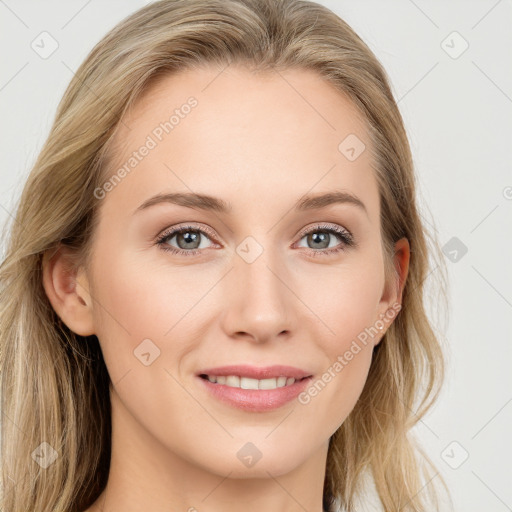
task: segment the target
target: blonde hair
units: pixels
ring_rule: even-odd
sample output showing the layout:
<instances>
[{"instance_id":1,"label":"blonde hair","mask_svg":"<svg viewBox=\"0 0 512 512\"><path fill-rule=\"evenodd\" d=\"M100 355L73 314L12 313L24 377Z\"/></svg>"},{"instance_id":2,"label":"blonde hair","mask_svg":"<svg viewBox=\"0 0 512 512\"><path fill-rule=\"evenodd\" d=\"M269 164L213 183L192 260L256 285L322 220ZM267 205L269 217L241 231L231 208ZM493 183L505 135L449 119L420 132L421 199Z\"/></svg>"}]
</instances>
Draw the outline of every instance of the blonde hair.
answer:
<instances>
[{"instance_id":1,"label":"blonde hair","mask_svg":"<svg viewBox=\"0 0 512 512\"><path fill-rule=\"evenodd\" d=\"M380 192L382 236L387 278L398 278L392 263L394 242L406 236L412 249L409 271L402 298L402 308L374 352L367 382L355 407L330 440L324 487L324 506L331 511L337 504L352 512L365 475L369 472L384 510L417 511L433 510L425 505L422 479L429 479L434 466L409 431L425 415L438 396L445 372L441 345L426 312L424 286L429 270L428 238L439 259L437 275L443 278L440 297L445 297L443 259L434 236L424 227L416 205L416 187L412 158L403 122L382 66L367 46L342 19L323 6L302 0L160 0L141 9L121 21L92 50L73 77L59 105L51 131L29 175L16 210L4 261L0 268L0 328L2 500L0 508L5 512L38 511L80 512L92 504L106 486L110 461L110 381L96 336L81 337L72 332L55 313L42 286L42 266L60 246L68 246L76 252L76 265L88 264L100 203L93 194L108 174L114 137L121 118L156 78L209 62L223 66L232 63L248 64L255 70L269 71L295 68L312 70L350 98L365 119L372 142L374 170ZM58 454L56 460L46 468L37 463L34 452L44 441ZM44 444L47 456L54 453Z\"/></svg>"}]
</instances>

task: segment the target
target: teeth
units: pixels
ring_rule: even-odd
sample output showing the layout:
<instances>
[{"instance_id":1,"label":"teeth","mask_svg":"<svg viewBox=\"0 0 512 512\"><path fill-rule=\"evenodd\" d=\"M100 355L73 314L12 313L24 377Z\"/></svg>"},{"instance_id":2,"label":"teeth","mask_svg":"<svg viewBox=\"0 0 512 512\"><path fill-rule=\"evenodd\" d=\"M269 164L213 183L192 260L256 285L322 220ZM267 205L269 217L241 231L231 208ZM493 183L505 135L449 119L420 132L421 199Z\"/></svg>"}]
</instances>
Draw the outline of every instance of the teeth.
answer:
<instances>
[{"instance_id":1,"label":"teeth","mask_svg":"<svg viewBox=\"0 0 512 512\"><path fill-rule=\"evenodd\" d=\"M244 377L240 378L239 386L232 386L235 387L240 387L243 389L259 389L259 381L256 379ZM238 381L238 377L234 377L237 379Z\"/></svg>"},{"instance_id":2,"label":"teeth","mask_svg":"<svg viewBox=\"0 0 512 512\"><path fill-rule=\"evenodd\" d=\"M234 376L213 376L207 375L208 379L210 382L237 388L257 390L257 389L264 390L269 390L292 385L296 380L295 378L283 376L277 377L279 378L256 379L246 377Z\"/></svg>"},{"instance_id":3,"label":"teeth","mask_svg":"<svg viewBox=\"0 0 512 512\"><path fill-rule=\"evenodd\" d=\"M277 387L282 387L286 385L287 378L283 376L279 376L277 380Z\"/></svg>"},{"instance_id":4,"label":"teeth","mask_svg":"<svg viewBox=\"0 0 512 512\"><path fill-rule=\"evenodd\" d=\"M262 389L266 390L271 389L275 389L277 386L276 378L269 378L267 379L263 379L259 381L258 385L258 389Z\"/></svg>"},{"instance_id":5,"label":"teeth","mask_svg":"<svg viewBox=\"0 0 512 512\"><path fill-rule=\"evenodd\" d=\"M226 378L225 385L232 387L240 387L240 377L236 376L229 376L227 377Z\"/></svg>"}]
</instances>

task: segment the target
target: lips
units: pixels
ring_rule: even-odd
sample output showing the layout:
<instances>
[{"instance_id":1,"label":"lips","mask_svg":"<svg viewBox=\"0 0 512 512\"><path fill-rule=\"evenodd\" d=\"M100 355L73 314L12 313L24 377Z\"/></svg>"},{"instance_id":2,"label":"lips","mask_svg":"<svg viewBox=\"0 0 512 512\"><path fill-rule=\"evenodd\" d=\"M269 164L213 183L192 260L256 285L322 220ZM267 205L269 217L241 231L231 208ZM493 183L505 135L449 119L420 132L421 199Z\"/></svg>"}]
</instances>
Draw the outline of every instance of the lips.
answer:
<instances>
[{"instance_id":1,"label":"lips","mask_svg":"<svg viewBox=\"0 0 512 512\"><path fill-rule=\"evenodd\" d=\"M284 406L293 400L308 386L312 379L312 373L296 367L283 365L276 365L261 367L242 364L208 368L203 369L196 373L196 378L201 387L211 396L228 405L249 412L264 412L273 410Z\"/></svg>"},{"instance_id":2,"label":"lips","mask_svg":"<svg viewBox=\"0 0 512 512\"><path fill-rule=\"evenodd\" d=\"M312 378L312 373L297 367L282 365L275 365L260 367L242 364L207 368L203 369L196 373L196 377L202 387L213 397L233 407L250 412L264 412L273 410L281 407L295 399L309 384Z\"/></svg>"},{"instance_id":3,"label":"lips","mask_svg":"<svg viewBox=\"0 0 512 512\"><path fill-rule=\"evenodd\" d=\"M207 378L196 376L197 383L213 398L229 406L243 411L256 413L268 412L283 407L296 399L298 395L304 391L311 381L313 377L305 377L288 385L271 389L263 389L260 387L257 389L244 389L240 387L235 387L225 384L212 382ZM259 383L267 382L265 379L258 381L248 377L244 378ZM219 376L218 378L222 379L227 377ZM293 377L288 378L293 381Z\"/></svg>"}]
</instances>

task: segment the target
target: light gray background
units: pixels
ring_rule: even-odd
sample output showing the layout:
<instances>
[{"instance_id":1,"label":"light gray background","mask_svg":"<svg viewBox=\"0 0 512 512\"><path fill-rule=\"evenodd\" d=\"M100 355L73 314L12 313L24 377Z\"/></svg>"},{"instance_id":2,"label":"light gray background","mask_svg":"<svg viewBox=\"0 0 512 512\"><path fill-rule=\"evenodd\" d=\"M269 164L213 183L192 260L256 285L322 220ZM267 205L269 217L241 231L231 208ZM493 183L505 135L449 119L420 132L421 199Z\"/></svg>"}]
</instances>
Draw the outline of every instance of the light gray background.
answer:
<instances>
[{"instance_id":1,"label":"light gray background","mask_svg":"<svg viewBox=\"0 0 512 512\"><path fill-rule=\"evenodd\" d=\"M442 246L456 236L456 244L467 246L467 254L447 252L451 306L446 334L448 373L444 390L435 409L414 430L451 488L456 512L512 510L512 372L512 278L510 269L512 213L511 137L512 129L512 76L510 55L512 46L512 1L492 0L447 2L419 0L373 1L320 1L337 13L363 37L387 69L408 130L420 184L419 199L426 222L432 217ZM2 164L0 168L0 221L6 222L20 193L26 176L48 133L58 103L72 75L94 44L121 19L146 3L142 0L106 1L26 1L0 0L1 77L0 82L0 143ZM59 43L56 51L44 60L30 46L46 30Z\"/></svg>"}]
</instances>

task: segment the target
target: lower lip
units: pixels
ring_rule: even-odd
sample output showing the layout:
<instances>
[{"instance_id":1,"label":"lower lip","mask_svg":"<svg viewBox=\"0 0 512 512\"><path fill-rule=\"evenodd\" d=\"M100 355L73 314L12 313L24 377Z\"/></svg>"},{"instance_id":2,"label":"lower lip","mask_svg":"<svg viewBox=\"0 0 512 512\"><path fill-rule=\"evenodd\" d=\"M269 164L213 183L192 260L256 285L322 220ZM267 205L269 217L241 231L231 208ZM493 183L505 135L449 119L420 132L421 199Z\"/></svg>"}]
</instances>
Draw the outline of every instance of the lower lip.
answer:
<instances>
[{"instance_id":1,"label":"lower lip","mask_svg":"<svg viewBox=\"0 0 512 512\"><path fill-rule=\"evenodd\" d=\"M282 387L270 390L254 390L237 388L215 383L211 383L208 379L197 377L212 395L225 403L242 410L254 412L263 412L276 409L295 399L308 385L313 377L308 377L299 381L295 381L292 385Z\"/></svg>"}]
</instances>

